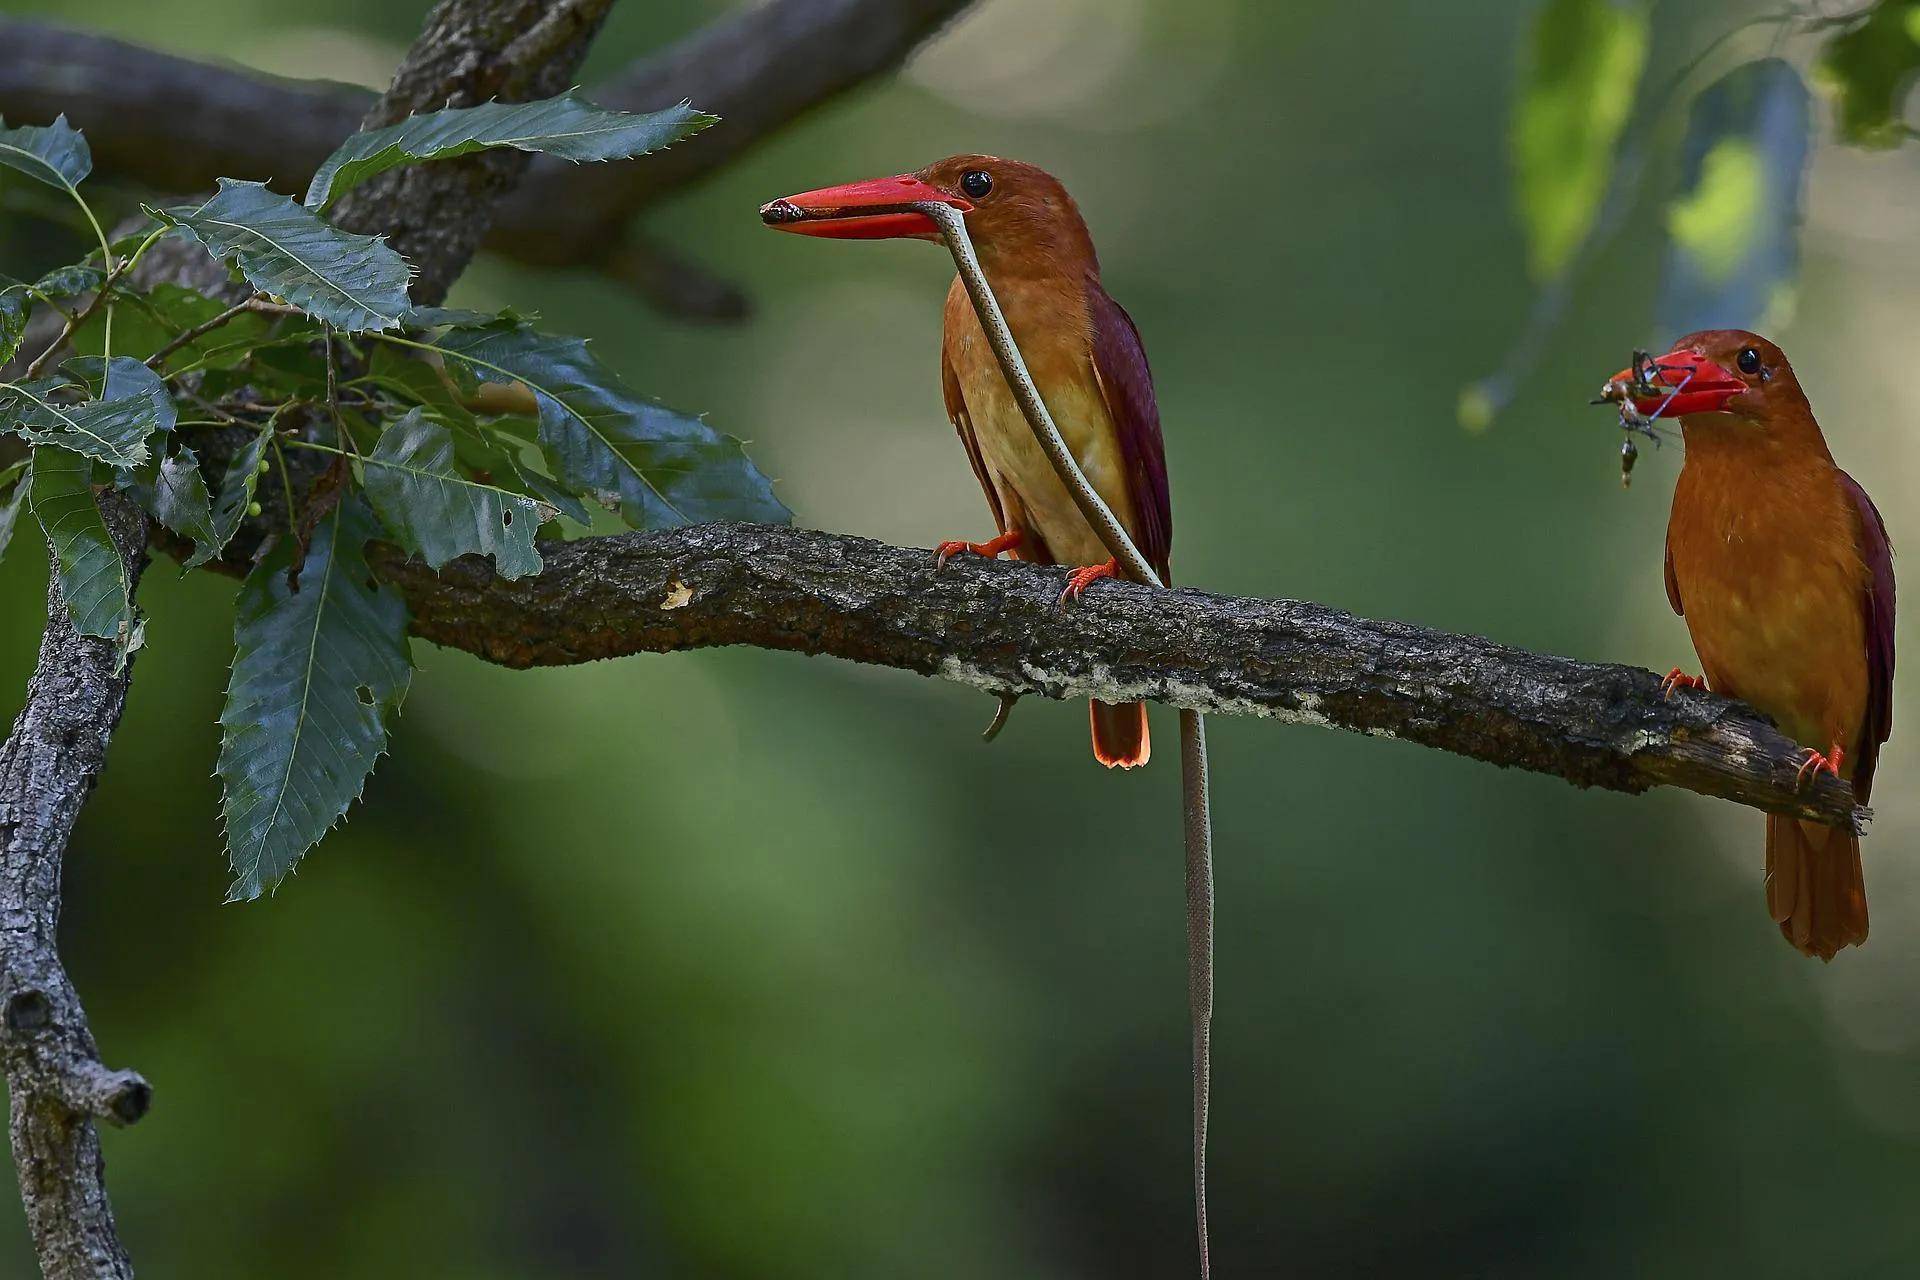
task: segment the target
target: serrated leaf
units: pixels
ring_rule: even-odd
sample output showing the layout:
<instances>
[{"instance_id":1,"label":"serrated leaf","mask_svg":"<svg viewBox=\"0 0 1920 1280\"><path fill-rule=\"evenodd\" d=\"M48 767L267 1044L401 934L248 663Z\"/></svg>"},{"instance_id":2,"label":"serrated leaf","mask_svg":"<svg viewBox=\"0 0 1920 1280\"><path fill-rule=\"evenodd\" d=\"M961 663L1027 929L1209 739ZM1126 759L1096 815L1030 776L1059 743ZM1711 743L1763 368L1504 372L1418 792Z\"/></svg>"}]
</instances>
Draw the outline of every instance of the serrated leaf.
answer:
<instances>
[{"instance_id":1,"label":"serrated leaf","mask_svg":"<svg viewBox=\"0 0 1920 1280\"><path fill-rule=\"evenodd\" d=\"M1646 0L1549 0L1536 14L1526 41L1511 138L1518 207L1527 234L1530 270L1537 281L1554 278L1564 269L1593 226L1606 193L1618 142L1632 109L1649 46L1649 18Z\"/></svg>"},{"instance_id":2,"label":"serrated leaf","mask_svg":"<svg viewBox=\"0 0 1920 1280\"><path fill-rule=\"evenodd\" d=\"M40 445L34 451L30 483L32 509L52 547L66 605L78 634L113 640L128 648L135 634L131 600L131 579L99 511L92 487L92 461L82 455L50 445Z\"/></svg>"},{"instance_id":3,"label":"serrated leaf","mask_svg":"<svg viewBox=\"0 0 1920 1280\"><path fill-rule=\"evenodd\" d=\"M1903 117L1902 108L1920 70L1920 0L1880 0L1862 24L1834 38L1819 61L1816 74L1837 100L1836 131L1844 141L1867 148L1896 147L1916 134Z\"/></svg>"},{"instance_id":4,"label":"serrated leaf","mask_svg":"<svg viewBox=\"0 0 1920 1280\"><path fill-rule=\"evenodd\" d=\"M254 498L262 464L271 441L271 431L262 430L250 438L248 442L230 461L221 481L218 497L213 503L211 521L213 541L206 545L197 544L193 554L182 567L189 570L209 561L222 552L235 535L248 513L248 507Z\"/></svg>"},{"instance_id":5,"label":"serrated leaf","mask_svg":"<svg viewBox=\"0 0 1920 1280\"><path fill-rule=\"evenodd\" d=\"M20 347L27 329L33 299L27 284L0 277L0 367L11 360Z\"/></svg>"},{"instance_id":6,"label":"serrated leaf","mask_svg":"<svg viewBox=\"0 0 1920 1280\"><path fill-rule=\"evenodd\" d=\"M100 397L66 404L70 383L58 377L0 388L0 431L12 430L34 444L57 446L118 467L138 466L147 456L147 438L155 432L170 430L176 419L176 408L161 379L137 360L117 356L107 363L104 391Z\"/></svg>"},{"instance_id":7,"label":"serrated leaf","mask_svg":"<svg viewBox=\"0 0 1920 1280\"><path fill-rule=\"evenodd\" d=\"M1781 59L1767 59L1739 67L1701 93L1693 105L1683 152L1683 191L1668 210L1669 249L1658 312L1662 332L1678 334L1711 328L1779 328L1790 310L1798 264L1803 178L1812 152L1812 98L1794 67Z\"/></svg>"},{"instance_id":8,"label":"serrated leaf","mask_svg":"<svg viewBox=\"0 0 1920 1280\"><path fill-rule=\"evenodd\" d=\"M455 467L453 434L414 408L384 429L373 451L363 458L364 490L377 515L402 548L423 557L434 570L458 556L471 553L492 556L498 576L510 580L539 572L542 562L533 542L541 517L534 499L465 477Z\"/></svg>"},{"instance_id":9,"label":"serrated leaf","mask_svg":"<svg viewBox=\"0 0 1920 1280\"><path fill-rule=\"evenodd\" d=\"M4 559L4 555L15 530L19 513L24 504L31 484L24 461L15 464L0 474L0 509L0 559Z\"/></svg>"},{"instance_id":10,"label":"serrated leaf","mask_svg":"<svg viewBox=\"0 0 1920 1280\"><path fill-rule=\"evenodd\" d=\"M190 447L182 446L174 454L153 457L132 472L128 488L144 511L167 529L195 543L194 559L186 567L205 562L224 544L215 531L211 498L197 457Z\"/></svg>"},{"instance_id":11,"label":"serrated leaf","mask_svg":"<svg viewBox=\"0 0 1920 1280\"><path fill-rule=\"evenodd\" d=\"M198 207L167 210L155 215L194 234L217 258L237 268L251 285L347 332L396 328L410 305L407 294L410 271L404 259L381 239L349 233L330 226L297 202L268 190L263 184L222 178L217 194Z\"/></svg>"},{"instance_id":12,"label":"serrated leaf","mask_svg":"<svg viewBox=\"0 0 1920 1280\"><path fill-rule=\"evenodd\" d=\"M599 363L582 339L547 335L517 324L502 323L480 328L453 328L431 344L475 381L517 380L533 391L539 410L539 441L560 485L577 493L610 494L617 500L623 518L635 529L653 529L720 521L788 522L792 515L773 495L770 482L747 458L740 441L712 430L704 422L635 395L613 372Z\"/></svg>"},{"instance_id":13,"label":"serrated leaf","mask_svg":"<svg viewBox=\"0 0 1920 1280\"><path fill-rule=\"evenodd\" d=\"M223 738L219 764L230 864L236 877L228 900L255 899L283 879L357 799L387 740L387 721L403 701L411 676L405 604L391 588L374 584L364 557L364 543L378 531L359 497L349 495L315 530L296 594L287 585L293 543L283 538L251 572L237 599L235 662L226 705L222 713Z\"/></svg>"},{"instance_id":14,"label":"serrated leaf","mask_svg":"<svg viewBox=\"0 0 1920 1280\"><path fill-rule=\"evenodd\" d=\"M715 122L715 118L693 110L689 103L642 115L602 109L572 92L529 104L492 102L469 108L453 108L414 116L395 125L352 135L324 162L312 180L304 203L319 211L349 189L386 170L409 163L457 157L484 149L507 148L555 155L578 162L602 161L639 156L683 139Z\"/></svg>"},{"instance_id":15,"label":"serrated leaf","mask_svg":"<svg viewBox=\"0 0 1920 1280\"><path fill-rule=\"evenodd\" d=\"M26 174L46 184L71 192L92 171L90 151L82 134L67 123L62 114L50 126L25 126L8 129L0 118L0 164Z\"/></svg>"},{"instance_id":16,"label":"serrated leaf","mask_svg":"<svg viewBox=\"0 0 1920 1280\"><path fill-rule=\"evenodd\" d=\"M55 268L41 277L32 287L34 294L46 299L63 299L98 290L105 283L105 272L100 268L83 263L78 263Z\"/></svg>"}]
</instances>

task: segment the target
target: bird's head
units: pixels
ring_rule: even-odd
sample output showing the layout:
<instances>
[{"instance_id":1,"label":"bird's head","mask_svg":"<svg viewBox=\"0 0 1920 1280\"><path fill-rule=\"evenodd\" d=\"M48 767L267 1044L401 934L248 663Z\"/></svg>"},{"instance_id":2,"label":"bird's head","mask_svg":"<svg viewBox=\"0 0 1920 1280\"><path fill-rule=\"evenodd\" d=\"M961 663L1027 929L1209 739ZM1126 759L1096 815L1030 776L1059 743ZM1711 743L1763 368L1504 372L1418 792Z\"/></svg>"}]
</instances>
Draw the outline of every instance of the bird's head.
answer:
<instances>
[{"instance_id":1,"label":"bird's head","mask_svg":"<svg viewBox=\"0 0 1920 1280\"><path fill-rule=\"evenodd\" d=\"M842 239L941 238L933 220L912 206L930 201L962 212L970 238L989 270L1028 264L1043 270L1064 270L1073 265L1094 266L1094 249L1076 205L1058 179L1033 165L991 156L970 154L948 157L913 173L855 182L797 194L765 204L759 212L768 226L801 234Z\"/></svg>"},{"instance_id":2,"label":"bird's head","mask_svg":"<svg viewBox=\"0 0 1920 1280\"><path fill-rule=\"evenodd\" d=\"M1676 419L1714 415L1760 423L1806 408L1806 401L1790 363L1776 344L1745 330L1711 330L1692 333L1676 342L1670 351L1637 370L1629 368L1615 375L1606 385L1606 399L1629 399L1642 414Z\"/></svg>"}]
</instances>

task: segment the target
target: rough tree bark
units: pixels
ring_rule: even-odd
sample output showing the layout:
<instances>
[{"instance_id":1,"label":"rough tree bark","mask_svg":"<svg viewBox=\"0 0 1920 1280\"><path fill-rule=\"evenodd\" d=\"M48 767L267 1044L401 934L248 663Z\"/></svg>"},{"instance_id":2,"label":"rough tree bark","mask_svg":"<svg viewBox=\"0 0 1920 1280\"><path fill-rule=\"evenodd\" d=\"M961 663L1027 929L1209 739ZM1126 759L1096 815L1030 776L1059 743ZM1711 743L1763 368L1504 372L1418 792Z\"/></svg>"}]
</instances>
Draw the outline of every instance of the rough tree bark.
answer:
<instances>
[{"instance_id":1,"label":"rough tree bark","mask_svg":"<svg viewBox=\"0 0 1920 1280\"><path fill-rule=\"evenodd\" d=\"M1659 677L1643 669L1575 661L1401 623L1368 620L1318 605L1103 583L1071 611L1056 607L1065 571L963 557L936 571L930 554L851 537L771 526L721 525L542 544L543 572L515 582L499 580L485 559L464 557L438 572L376 543L372 563L409 598L415 634L509 667L570 664L630 654L741 644L875 663L954 680L991 693L1122 702L1143 699L1214 714L1254 715L1397 738L1489 762L1631 793L1667 784L1773 811L1859 828L1867 819L1845 783L1826 774L1798 787L1799 747L1750 708L1704 692L1661 697Z\"/></svg>"},{"instance_id":2,"label":"rough tree bark","mask_svg":"<svg viewBox=\"0 0 1920 1280\"><path fill-rule=\"evenodd\" d=\"M151 1092L139 1074L104 1067L80 1002L57 954L63 856L77 816L104 766L108 743L124 705L132 663L122 663L114 642L76 635L55 573L48 589L47 624L26 703L0 753L0 1060L4 1060L10 1103L10 1135L27 1218L44 1273L51 1280L132 1276L132 1268L114 1229L95 1118L128 1125L145 1115ZM135 582L146 563L146 521L128 501L112 496L101 507Z\"/></svg>"},{"instance_id":3,"label":"rough tree bark","mask_svg":"<svg viewBox=\"0 0 1920 1280\"><path fill-rule=\"evenodd\" d=\"M50 592L48 626L23 711L0 755L0 1045L8 1077L15 1162L42 1272L51 1280L116 1279L134 1274L114 1227L93 1116L129 1123L145 1112L151 1092L139 1076L102 1067L84 1012L55 952L62 856L73 823L99 772L125 697L130 672L114 670L111 645L76 637L68 624L56 574ZM440 0L370 120L379 125L418 109L557 92L569 85L612 0ZM524 166L482 153L415 172L383 175L343 200L340 215L364 229L386 231L421 266L415 297L437 302L471 257L490 224L494 205ZM110 493L101 502L124 548L145 562L146 522Z\"/></svg>"}]
</instances>

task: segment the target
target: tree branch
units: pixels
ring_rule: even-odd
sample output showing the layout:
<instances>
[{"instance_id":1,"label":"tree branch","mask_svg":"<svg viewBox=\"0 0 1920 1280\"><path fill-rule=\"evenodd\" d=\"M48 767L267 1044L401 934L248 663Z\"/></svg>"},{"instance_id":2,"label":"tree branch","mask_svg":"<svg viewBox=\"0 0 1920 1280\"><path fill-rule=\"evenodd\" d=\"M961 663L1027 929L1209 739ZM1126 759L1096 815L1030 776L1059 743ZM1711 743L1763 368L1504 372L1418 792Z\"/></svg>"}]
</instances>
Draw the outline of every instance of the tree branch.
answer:
<instances>
[{"instance_id":1,"label":"tree branch","mask_svg":"<svg viewBox=\"0 0 1920 1280\"><path fill-rule=\"evenodd\" d=\"M1357 617L1317 605L1104 583L1069 611L1055 606L1065 571L963 557L936 572L931 554L838 535L770 526L719 525L542 544L544 572L512 583L495 577L487 560L465 557L436 572L376 543L372 563L408 596L415 634L509 667L564 665L631 654L738 644L844 658L950 679L992 693L1125 702L1141 698L1212 714L1254 715L1387 737L1630 794L1667 784L1766 810L1858 828L1868 819L1845 783L1824 774L1803 792L1796 785L1801 748L1750 708L1707 693L1683 692L1666 701L1652 672L1536 654L1479 638Z\"/></svg>"},{"instance_id":2,"label":"tree branch","mask_svg":"<svg viewBox=\"0 0 1920 1280\"><path fill-rule=\"evenodd\" d=\"M774 0L744 7L619 74L589 95L610 107L650 111L687 97L724 119L694 146L678 147L637 166L540 164L521 194L504 202L488 245L510 256L541 266L584 266L608 272L668 309L703 318L728 318L744 309L736 291L684 262L627 239L627 223L643 208L724 164L800 116L896 65L973 0ZM107 37L20 20L0 20L0 112L19 121L49 120L62 112L86 132L101 171L173 193L209 189L219 176L270 179L284 190L299 191L324 159L375 104L372 94L349 86L273 79L233 66L197 62ZM569 16L528 40L560 48L591 33L568 28ZM459 65L463 50L455 47L436 65L442 77ZM447 102L408 92L403 100L419 110ZM389 93L376 116L384 123L400 101ZM559 79L524 97L564 90L572 81Z\"/></svg>"},{"instance_id":3,"label":"tree branch","mask_svg":"<svg viewBox=\"0 0 1920 1280\"><path fill-rule=\"evenodd\" d=\"M115 1231L95 1119L130 1125L147 1112L151 1089L137 1073L104 1067L78 996L56 952L63 856L78 813L103 768L108 741L121 715L130 678L130 661L122 665L113 642L76 635L55 572L49 584L46 629L25 704L0 752L0 1059L4 1059L11 1109L10 1135L27 1218L44 1274L52 1280L133 1276L132 1267ZM144 518L123 498L112 494L101 502L109 527L136 583L146 562Z\"/></svg>"}]
</instances>

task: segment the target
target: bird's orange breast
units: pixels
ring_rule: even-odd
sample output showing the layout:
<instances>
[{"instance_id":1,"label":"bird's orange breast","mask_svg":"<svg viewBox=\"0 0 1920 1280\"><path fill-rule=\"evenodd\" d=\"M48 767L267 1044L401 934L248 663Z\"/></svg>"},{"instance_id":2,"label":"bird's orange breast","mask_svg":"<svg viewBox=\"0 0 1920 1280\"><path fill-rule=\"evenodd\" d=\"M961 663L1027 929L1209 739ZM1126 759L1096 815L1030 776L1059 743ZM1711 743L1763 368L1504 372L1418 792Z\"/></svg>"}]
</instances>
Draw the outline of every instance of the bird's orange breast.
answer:
<instances>
[{"instance_id":1,"label":"bird's orange breast","mask_svg":"<svg viewBox=\"0 0 1920 1280\"><path fill-rule=\"evenodd\" d=\"M1840 484L1839 472L1827 458L1783 459L1762 466L1691 447L1675 494L1667 541L1673 576L1690 634L1712 689L1749 702L1773 718L1798 742L1824 751L1835 742L1854 752L1864 722L1868 691L1864 603L1868 573L1859 549L1857 518Z\"/></svg>"}]
</instances>

